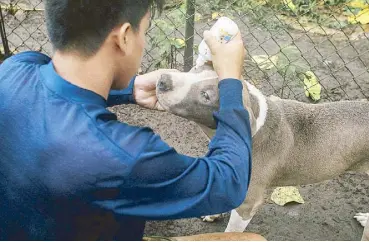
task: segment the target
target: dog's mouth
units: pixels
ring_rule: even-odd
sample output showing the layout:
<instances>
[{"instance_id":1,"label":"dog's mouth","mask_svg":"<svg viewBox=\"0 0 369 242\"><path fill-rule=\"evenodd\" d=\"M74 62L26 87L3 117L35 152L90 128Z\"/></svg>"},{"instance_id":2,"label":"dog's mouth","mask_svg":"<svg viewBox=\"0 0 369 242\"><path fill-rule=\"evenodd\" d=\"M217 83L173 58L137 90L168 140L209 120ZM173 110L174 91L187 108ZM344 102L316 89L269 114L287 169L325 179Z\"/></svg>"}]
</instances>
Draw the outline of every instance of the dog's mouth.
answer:
<instances>
[{"instance_id":1,"label":"dog's mouth","mask_svg":"<svg viewBox=\"0 0 369 242\"><path fill-rule=\"evenodd\" d=\"M162 111L166 111L169 112L170 110L169 111L169 106L167 105L166 104L163 100L158 97L157 100L158 103L162 110Z\"/></svg>"}]
</instances>

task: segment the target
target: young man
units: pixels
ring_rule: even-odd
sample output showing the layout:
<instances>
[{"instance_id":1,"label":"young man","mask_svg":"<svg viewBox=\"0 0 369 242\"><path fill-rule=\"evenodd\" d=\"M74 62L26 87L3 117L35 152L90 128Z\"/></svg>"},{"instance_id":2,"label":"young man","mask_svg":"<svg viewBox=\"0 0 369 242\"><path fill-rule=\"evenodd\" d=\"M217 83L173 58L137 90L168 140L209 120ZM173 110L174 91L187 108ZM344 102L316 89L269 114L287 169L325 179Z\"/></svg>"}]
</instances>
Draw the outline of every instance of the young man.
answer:
<instances>
[{"instance_id":1,"label":"young man","mask_svg":"<svg viewBox=\"0 0 369 242\"><path fill-rule=\"evenodd\" d=\"M0 67L0 128L2 137L0 141L0 240L74 240L78 239L129 240L142 240L145 220L179 219L226 212L238 207L244 200L249 184L251 164L251 138L248 112L242 106L242 87L240 79L245 50L240 35L226 45L219 44L206 32L206 39L212 50L214 67L219 75L220 109L214 116L218 125L216 136L211 141L206 157L196 158L178 154L149 129L130 126L117 120L115 115L107 110L109 106L128 103L135 103L147 108L160 109L155 93L156 82L161 74L171 70L161 70L134 78L140 64L145 44L145 32L149 27L153 4L162 7L162 2L150 0L45 0L49 36L55 51L52 59L38 52L25 52L7 59Z\"/></svg>"}]
</instances>

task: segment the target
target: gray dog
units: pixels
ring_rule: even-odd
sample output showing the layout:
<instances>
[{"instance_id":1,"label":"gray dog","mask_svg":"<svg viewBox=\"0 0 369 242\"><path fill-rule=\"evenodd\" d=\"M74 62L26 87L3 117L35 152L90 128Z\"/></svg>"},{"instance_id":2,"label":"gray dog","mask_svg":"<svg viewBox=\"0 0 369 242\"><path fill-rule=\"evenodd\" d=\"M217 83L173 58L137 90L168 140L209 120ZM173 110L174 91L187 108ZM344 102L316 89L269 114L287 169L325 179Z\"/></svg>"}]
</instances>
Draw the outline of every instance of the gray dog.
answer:
<instances>
[{"instance_id":1,"label":"gray dog","mask_svg":"<svg viewBox=\"0 0 369 242\"><path fill-rule=\"evenodd\" d=\"M369 173L369 101L343 101L320 104L309 104L292 100L281 99L274 96L266 97L255 87L244 80L244 107L249 110L253 137L253 158L251 183L245 202L238 208L232 211L226 232L243 232L263 202L263 195L267 188L277 186L292 186L315 183L334 178L347 171L356 171ZM157 84L157 94L160 104L169 112L198 123L209 138L214 135L215 122L211 113L218 110L219 105L218 92L218 79L216 74L210 66L205 66L198 69L194 69L187 73L172 73L163 75ZM369 213L360 213L354 217L365 227L362 240L369 240ZM219 215L205 217L209 222Z\"/></svg>"}]
</instances>

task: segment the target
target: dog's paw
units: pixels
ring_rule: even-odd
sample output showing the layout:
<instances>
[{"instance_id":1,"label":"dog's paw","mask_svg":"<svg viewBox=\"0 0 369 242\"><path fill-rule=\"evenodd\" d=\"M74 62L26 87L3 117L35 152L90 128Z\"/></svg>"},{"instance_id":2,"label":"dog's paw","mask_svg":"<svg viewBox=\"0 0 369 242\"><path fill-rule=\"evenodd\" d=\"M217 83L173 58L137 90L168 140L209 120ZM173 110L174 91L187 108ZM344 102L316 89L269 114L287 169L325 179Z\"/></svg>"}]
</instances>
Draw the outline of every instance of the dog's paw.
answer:
<instances>
[{"instance_id":1,"label":"dog's paw","mask_svg":"<svg viewBox=\"0 0 369 242\"><path fill-rule=\"evenodd\" d=\"M213 222L222 216L220 215L222 214L219 214L215 215L203 216L201 217L204 222Z\"/></svg>"},{"instance_id":2,"label":"dog's paw","mask_svg":"<svg viewBox=\"0 0 369 242\"><path fill-rule=\"evenodd\" d=\"M364 227L366 226L367 222L369 219L369 213L358 213L353 217Z\"/></svg>"}]
</instances>

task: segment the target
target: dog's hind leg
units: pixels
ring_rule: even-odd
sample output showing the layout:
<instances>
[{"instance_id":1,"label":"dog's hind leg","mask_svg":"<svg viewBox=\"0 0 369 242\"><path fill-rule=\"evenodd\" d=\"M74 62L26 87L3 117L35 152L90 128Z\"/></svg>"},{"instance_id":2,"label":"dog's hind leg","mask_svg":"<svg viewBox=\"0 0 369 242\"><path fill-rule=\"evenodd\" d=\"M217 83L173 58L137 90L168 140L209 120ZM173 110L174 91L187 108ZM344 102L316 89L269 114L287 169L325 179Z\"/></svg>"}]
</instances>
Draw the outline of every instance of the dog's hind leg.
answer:
<instances>
[{"instance_id":1,"label":"dog's hind leg","mask_svg":"<svg viewBox=\"0 0 369 242\"><path fill-rule=\"evenodd\" d=\"M364 241L369 241L369 213L359 213L354 216L354 217L364 228L363 235L361 240Z\"/></svg>"},{"instance_id":2,"label":"dog's hind leg","mask_svg":"<svg viewBox=\"0 0 369 242\"><path fill-rule=\"evenodd\" d=\"M364 241L369 241L369 213L357 213L354 217L364 228L363 235L361 240Z\"/></svg>"},{"instance_id":3,"label":"dog's hind leg","mask_svg":"<svg viewBox=\"0 0 369 242\"><path fill-rule=\"evenodd\" d=\"M364 228L365 226L366 225L368 220L369 220L369 213L357 213L354 217Z\"/></svg>"},{"instance_id":4,"label":"dog's hind leg","mask_svg":"<svg viewBox=\"0 0 369 242\"><path fill-rule=\"evenodd\" d=\"M214 215L202 216L201 219L205 222L213 222L222 216L222 214L216 214Z\"/></svg>"},{"instance_id":5,"label":"dog's hind leg","mask_svg":"<svg viewBox=\"0 0 369 242\"><path fill-rule=\"evenodd\" d=\"M367 214L367 218L366 227L365 225L363 235L361 240L364 241L369 241L369 213Z\"/></svg>"},{"instance_id":6,"label":"dog's hind leg","mask_svg":"<svg viewBox=\"0 0 369 242\"><path fill-rule=\"evenodd\" d=\"M364 228L364 229L362 237L361 241L369 241L369 213L357 213L355 217L360 223ZM369 171L365 172L369 175Z\"/></svg>"}]
</instances>

